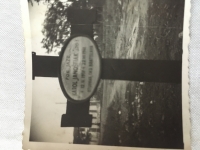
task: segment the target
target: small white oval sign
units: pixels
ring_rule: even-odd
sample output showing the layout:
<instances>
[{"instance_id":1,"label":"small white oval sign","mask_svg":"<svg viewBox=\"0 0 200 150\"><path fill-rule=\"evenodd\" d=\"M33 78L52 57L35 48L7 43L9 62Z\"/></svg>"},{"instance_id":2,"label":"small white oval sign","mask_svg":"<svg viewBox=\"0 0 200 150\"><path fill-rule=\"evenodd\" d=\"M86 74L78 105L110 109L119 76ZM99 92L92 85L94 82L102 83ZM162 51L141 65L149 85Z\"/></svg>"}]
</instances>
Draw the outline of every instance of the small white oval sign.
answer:
<instances>
[{"instance_id":1,"label":"small white oval sign","mask_svg":"<svg viewBox=\"0 0 200 150\"><path fill-rule=\"evenodd\" d=\"M64 90L63 92L69 96L72 100L79 101L85 100L92 96L93 92L94 93L100 78L101 64L101 59L99 55L97 47L94 42L94 41L89 38L90 37L82 36L78 36L71 39L65 48L64 51L61 56L61 61L60 76L62 84Z\"/></svg>"}]
</instances>

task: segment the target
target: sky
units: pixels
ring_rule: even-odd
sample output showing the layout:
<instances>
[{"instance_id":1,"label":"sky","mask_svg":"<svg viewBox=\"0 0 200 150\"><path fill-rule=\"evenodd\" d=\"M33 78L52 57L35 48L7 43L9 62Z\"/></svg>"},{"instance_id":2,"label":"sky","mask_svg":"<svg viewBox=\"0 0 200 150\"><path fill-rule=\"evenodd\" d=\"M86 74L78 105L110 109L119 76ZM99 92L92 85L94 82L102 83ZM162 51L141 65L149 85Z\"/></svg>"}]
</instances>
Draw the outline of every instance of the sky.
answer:
<instances>
[{"instance_id":1,"label":"sky","mask_svg":"<svg viewBox=\"0 0 200 150\"><path fill-rule=\"evenodd\" d=\"M73 143L73 128L60 128L61 121L61 117L66 111L66 103L67 99L64 96L61 90L59 83L58 78L50 78L36 77L33 82L32 93L33 91L32 106L31 131L30 130L31 139L35 141L42 142L68 143ZM36 55L51 55L55 56L58 53L53 53L47 54L46 49L42 48L41 39L42 41L43 36L41 32L42 30L42 24L45 18L45 13L48 7L42 3L38 4L34 2L32 7L29 3L29 9L31 26L32 42L32 51L36 52Z\"/></svg>"},{"instance_id":2,"label":"sky","mask_svg":"<svg viewBox=\"0 0 200 150\"><path fill-rule=\"evenodd\" d=\"M58 56L58 54L53 52L49 53L51 54L46 53L47 50L44 48L42 48L42 46L41 42L44 37L41 31L42 31L43 27L42 25L44 21L45 17L45 14L47 10L47 6L45 5L41 2L39 4L35 2L33 2L33 6L32 7L29 3L29 8L31 27L32 39L33 51L36 52L37 55L45 55Z\"/></svg>"}]
</instances>

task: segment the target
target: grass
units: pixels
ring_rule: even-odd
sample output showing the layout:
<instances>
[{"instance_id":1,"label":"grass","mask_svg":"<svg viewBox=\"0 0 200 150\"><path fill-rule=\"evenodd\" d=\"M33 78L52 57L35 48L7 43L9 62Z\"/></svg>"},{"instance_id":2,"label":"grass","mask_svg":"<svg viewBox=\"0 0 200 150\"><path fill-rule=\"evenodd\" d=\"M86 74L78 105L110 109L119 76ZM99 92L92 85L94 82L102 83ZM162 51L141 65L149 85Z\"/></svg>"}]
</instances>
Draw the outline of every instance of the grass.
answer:
<instances>
[{"instance_id":1,"label":"grass","mask_svg":"<svg viewBox=\"0 0 200 150\"><path fill-rule=\"evenodd\" d=\"M129 146L140 147L169 148L182 148L182 141L181 100L181 86L176 84L172 85L172 84L149 83L145 83L142 85L136 82L131 82L127 84L126 93L126 98L124 95L120 95L120 92L116 92L112 101L108 108L108 114L106 118L106 123L104 131L104 135L102 141L103 145ZM118 112L121 111L121 114Z\"/></svg>"},{"instance_id":2,"label":"grass","mask_svg":"<svg viewBox=\"0 0 200 150\"><path fill-rule=\"evenodd\" d=\"M123 81L104 81L104 88L101 115L101 139L99 144L104 145L126 146L137 147L168 148L183 148L182 119L181 84L148 83L140 84L139 82ZM105 50L102 54L104 58L127 58L127 56L134 59L181 60L182 48L182 39L178 38L178 34L183 30L182 21L183 23L183 16L184 0L150 0L148 8L145 15L142 9L144 4L140 4L138 7L139 10L126 11L135 0L124 0L122 6L115 0L107 0L103 12L103 39L105 46ZM139 17L139 23L136 27L135 25L135 18L131 18L131 16ZM135 27L134 33L130 32L131 25Z\"/></svg>"}]
</instances>

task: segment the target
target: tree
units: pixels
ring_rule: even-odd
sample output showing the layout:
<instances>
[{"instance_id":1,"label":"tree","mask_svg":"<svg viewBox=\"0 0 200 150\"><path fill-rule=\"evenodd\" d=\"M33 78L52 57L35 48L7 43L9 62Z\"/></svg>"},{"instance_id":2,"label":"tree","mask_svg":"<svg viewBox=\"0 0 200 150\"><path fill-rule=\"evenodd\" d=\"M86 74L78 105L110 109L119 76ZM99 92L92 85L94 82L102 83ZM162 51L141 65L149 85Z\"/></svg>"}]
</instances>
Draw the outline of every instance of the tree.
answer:
<instances>
[{"instance_id":1,"label":"tree","mask_svg":"<svg viewBox=\"0 0 200 150\"><path fill-rule=\"evenodd\" d=\"M57 51L57 49L61 49L62 46L64 42L70 35L70 24L67 20L67 10L70 5L66 3L60 2L59 0L55 0L54 3L50 4L48 4L48 9L45 15L45 21L44 19L42 34L43 32L44 37L41 42L43 46L43 48L47 49L47 53L49 53L53 51Z\"/></svg>"},{"instance_id":2,"label":"tree","mask_svg":"<svg viewBox=\"0 0 200 150\"><path fill-rule=\"evenodd\" d=\"M69 37L71 32L70 28L71 26L67 19L67 12L70 7L77 8L81 8L79 9L86 8L91 9L92 7L89 2L87 4L86 0L39 0L28 0L28 2L30 2L33 6L33 1L37 2L39 5L41 1L42 2L47 5L48 10L46 11L45 18L43 25L42 33L44 36L44 37L41 42L43 49L44 47L47 51L47 53L54 52L59 52L67 38Z\"/></svg>"},{"instance_id":3,"label":"tree","mask_svg":"<svg viewBox=\"0 0 200 150\"><path fill-rule=\"evenodd\" d=\"M52 1L50 0L28 0L29 4L30 2L33 7L33 1L37 2L39 5L39 2L46 2L44 3Z\"/></svg>"},{"instance_id":4,"label":"tree","mask_svg":"<svg viewBox=\"0 0 200 150\"><path fill-rule=\"evenodd\" d=\"M78 131L77 132L75 136L74 134L74 139L73 143L76 144L89 144L91 140L91 134L88 129L85 133L82 133L79 129L79 128L74 129Z\"/></svg>"},{"instance_id":5,"label":"tree","mask_svg":"<svg viewBox=\"0 0 200 150\"><path fill-rule=\"evenodd\" d=\"M49 53L53 51L57 51L57 49L61 49L62 46L65 40L69 37L70 33L70 24L67 20L67 10L70 5L67 0L28 0L29 4L30 2L32 6L34 1L38 3L42 2L47 5L48 10L46 11L45 18L43 25L42 34L43 32L44 37L41 42L42 43L42 47L46 49L47 51L47 53Z\"/></svg>"}]
</instances>

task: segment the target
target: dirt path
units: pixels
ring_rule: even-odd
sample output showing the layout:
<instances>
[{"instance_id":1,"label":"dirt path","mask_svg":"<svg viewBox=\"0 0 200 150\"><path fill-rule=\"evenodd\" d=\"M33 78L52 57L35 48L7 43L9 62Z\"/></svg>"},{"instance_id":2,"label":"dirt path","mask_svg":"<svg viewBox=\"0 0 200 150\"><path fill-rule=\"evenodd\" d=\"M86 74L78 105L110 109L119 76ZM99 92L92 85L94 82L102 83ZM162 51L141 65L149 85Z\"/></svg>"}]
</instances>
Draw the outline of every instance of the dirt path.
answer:
<instances>
[{"instance_id":1,"label":"dirt path","mask_svg":"<svg viewBox=\"0 0 200 150\"><path fill-rule=\"evenodd\" d=\"M123 3L122 10L122 17L120 27L120 31L118 32L115 49L115 58L119 58L135 59L140 51L144 49L144 39L140 32L141 27L146 27L147 24L145 20L147 14L148 6L150 2L150 1L147 2L135 0L133 0L126 3Z\"/></svg>"}]
</instances>

